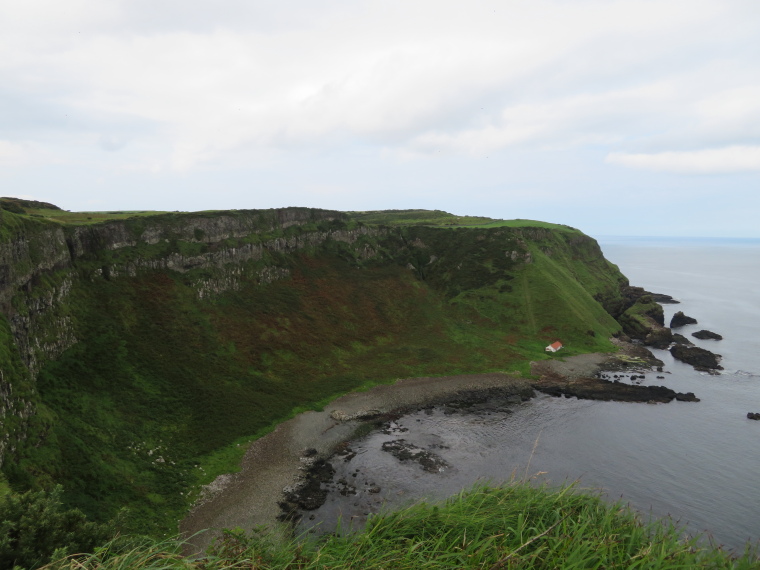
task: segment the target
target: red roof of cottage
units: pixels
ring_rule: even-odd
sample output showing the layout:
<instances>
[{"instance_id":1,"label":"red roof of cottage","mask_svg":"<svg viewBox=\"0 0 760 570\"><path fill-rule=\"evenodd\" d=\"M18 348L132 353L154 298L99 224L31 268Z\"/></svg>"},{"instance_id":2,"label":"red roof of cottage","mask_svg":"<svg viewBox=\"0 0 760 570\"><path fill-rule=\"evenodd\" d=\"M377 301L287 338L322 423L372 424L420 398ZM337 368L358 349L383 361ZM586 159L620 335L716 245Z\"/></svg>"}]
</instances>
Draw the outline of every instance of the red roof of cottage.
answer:
<instances>
[{"instance_id":1,"label":"red roof of cottage","mask_svg":"<svg viewBox=\"0 0 760 570\"><path fill-rule=\"evenodd\" d=\"M558 349L562 347L563 346L561 342L560 341L556 341L550 345L551 348Z\"/></svg>"}]
</instances>

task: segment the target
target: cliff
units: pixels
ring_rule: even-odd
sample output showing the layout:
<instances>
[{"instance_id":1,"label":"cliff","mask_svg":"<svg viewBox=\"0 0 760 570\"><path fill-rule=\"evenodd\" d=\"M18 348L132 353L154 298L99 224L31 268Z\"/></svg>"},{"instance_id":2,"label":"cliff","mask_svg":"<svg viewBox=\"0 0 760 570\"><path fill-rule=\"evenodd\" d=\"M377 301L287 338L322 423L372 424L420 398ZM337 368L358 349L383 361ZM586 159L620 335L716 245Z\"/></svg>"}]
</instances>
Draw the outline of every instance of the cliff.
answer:
<instances>
[{"instance_id":1,"label":"cliff","mask_svg":"<svg viewBox=\"0 0 760 570\"><path fill-rule=\"evenodd\" d=\"M292 413L363 384L406 376L527 369L527 361L545 358L545 344L561 338L569 353L612 349L607 339L621 329L611 315L625 307L627 280L603 256L594 240L571 228L536 222L495 222L469 228L408 224L410 216L386 212L371 221L363 214L301 208L129 216L96 223L65 223L66 213L19 204L0 212L0 414L0 458L4 475L15 490L64 482L67 501L102 519L126 503L143 529L164 529L188 506L188 491L230 465L239 454L239 444Z\"/></svg>"}]
</instances>

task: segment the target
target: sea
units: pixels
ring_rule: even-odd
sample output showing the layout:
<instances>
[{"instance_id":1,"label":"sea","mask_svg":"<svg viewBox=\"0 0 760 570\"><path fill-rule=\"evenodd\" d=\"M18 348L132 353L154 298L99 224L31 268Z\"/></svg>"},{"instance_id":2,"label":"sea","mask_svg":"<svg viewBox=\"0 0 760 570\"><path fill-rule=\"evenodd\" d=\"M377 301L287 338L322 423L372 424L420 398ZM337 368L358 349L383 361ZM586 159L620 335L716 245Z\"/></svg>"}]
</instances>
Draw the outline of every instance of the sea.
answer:
<instances>
[{"instance_id":1,"label":"sea","mask_svg":"<svg viewBox=\"0 0 760 570\"><path fill-rule=\"evenodd\" d=\"M740 553L746 545L760 543L760 422L747 419L747 412L760 412L760 239L665 238L603 237L597 238L607 259L618 265L633 285L674 297L680 304L664 304L666 324L679 309L699 322L676 330L700 346L723 356L721 375L704 374L672 358L666 350L652 350L665 364L662 373L646 374L645 384L663 385L680 392L694 392L701 402L675 402L655 405L578 400L541 395L501 413L449 413L442 409L424 410L400 417L384 431L376 431L353 443L350 461L335 461L334 491L320 509L306 514L300 530L331 531L336 524L357 529L371 513L420 501L441 500L479 482L495 483L523 478L555 485L569 484L631 506L645 519L670 517L684 533ZM402 462L381 449L382 443L397 438L437 454L448 466L440 472L428 473L412 462ZM723 335L723 340L698 340L690 334L703 328Z\"/></svg>"}]
</instances>

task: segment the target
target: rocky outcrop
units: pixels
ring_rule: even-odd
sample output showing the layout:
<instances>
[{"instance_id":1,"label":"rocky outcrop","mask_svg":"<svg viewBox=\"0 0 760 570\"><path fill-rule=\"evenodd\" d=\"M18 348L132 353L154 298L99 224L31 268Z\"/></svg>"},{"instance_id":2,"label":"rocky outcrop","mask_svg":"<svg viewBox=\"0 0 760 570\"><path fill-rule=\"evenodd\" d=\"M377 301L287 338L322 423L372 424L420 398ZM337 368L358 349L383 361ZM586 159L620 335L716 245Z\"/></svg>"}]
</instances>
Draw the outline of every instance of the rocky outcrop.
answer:
<instances>
[{"instance_id":1,"label":"rocky outcrop","mask_svg":"<svg viewBox=\"0 0 760 570\"><path fill-rule=\"evenodd\" d=\"M697 320L684 314L682 311L677 311L673 316L670 323L670 328L676 328L684 326L690 324L697 324Z\"/></svg>"},{"instance_id":2,"label":"rocky outcrop","mask_svg":"<svg viewBox=\"0 0 760 570\"><path fill-rule=\"evenodd\" d=\"M673 341L673 335L670 329L665 327L659 327L661 328L652 329L644 340L644 345L659 349L667 349Z\"/></svg>"},{"instance_id":3,"label":"rocky outcrop","mask_svg":"<svg viewBox=\"0 0 760 570\"><path fill-rule=\"evenodd\" d=\"M653 331L664 327L664 313L661 305L657 303L649 295L645 295L638 298L635 303L622 314L618 319L623 328L623 331L630 337L634 339L645 340L649 334Z\"/></svg>"},{"instance_id":4,"label":"rocky outcrop","mask_svg":"<svg viewBox=\"0 0 760 570\"><path fill-rule=\"evenodd\" d=\"M432 473L436 473L443 472L449 465L438 455L426 449L423 449L402 439L397 439L384 442L381 447L382 451L388 452L401 462L409 461L418 463L423 470Z\"/></svg>"},{"instance_id":5,"label":"rocky outcrop","mask_svg":"<svg viewBox=\"0 0 760 570\"><path fill-rule=\"evenodd\" d=\"M673 336L673 342L677 344L689 346L693 346L695 344L694 343L684 336L678 333L674 333Z\"/></svg>"},{"instance_id":6,"label":"rocky outcrop","mask_svg":"<svg viewBox=\"0 0 760 570\"><path fill-rule=\"evenodd\" d=\"M537 390L554 396L575 397L582 399L627 402L650 403L666 403L674 400L694 402L700 401L692 392L680 393L663 386L657 386L635 385L595 378L579 378L570 380L556 375L546 375L532 385Z\"/></svg>"},{"instance_id":7,"label":"rocky outcrop","mask_svg":"<svg viewBox=\"0 0 760 570\"><path fill-rule=\"evenodd\" d=\"M676 344L669 350L674 358L691 365L697 370L710 372L723 369L719 364L722 355L715 354L707 350L697 347L692 347Z\"/></svg>"},{"instance_id":8,"label":"rocky outcrop","mask_svg":"<svg viewBox=\"0 0 760 570\"><path fill-rule=\"evenodd\" d=\"M760 421L760 413L753 413L751 412L747 414L747 417L748 419Z\"/></svg>"},{"instance_id":9,"label":"rocky outcrop","mask_svg":"<svg viewBox=\"0 0 760 570\"><path fill-rule=\"evenodd\" d=\"M692 336L701 340L705 340L709 339L716 340L721 340L724 338L719 334L711 331L705 330L702 330L692 333Z\"/></svg>"},{"instance_id":10,"label":"rocky outcrop","mask_svg":"<svg viewBox=\"0 0 760 570\"><path fill-rule=\"evenodd\" d=\"M653 300L661 304L680 304L680 302L669 295L658 293L653 293L649 292L648 294L652 297Z\"/></svg>"}]
</instances>

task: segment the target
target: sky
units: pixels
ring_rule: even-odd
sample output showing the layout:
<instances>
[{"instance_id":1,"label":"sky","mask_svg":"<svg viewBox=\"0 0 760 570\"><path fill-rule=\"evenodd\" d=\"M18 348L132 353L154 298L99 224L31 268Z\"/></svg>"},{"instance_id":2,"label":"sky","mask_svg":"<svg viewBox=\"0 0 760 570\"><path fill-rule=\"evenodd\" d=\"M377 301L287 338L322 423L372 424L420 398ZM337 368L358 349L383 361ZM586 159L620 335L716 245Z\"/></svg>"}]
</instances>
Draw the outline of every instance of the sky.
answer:
<instances>
[{"instance_id":1,"label":"sky","mask_svg":"<svg viewBox=\"0 0 760 570\"><path fill-rule=\"evenodd\" d=\"M343 210L438 209L461 215L535 219L571 225L591 235L760 237L760 2L756 0L95 0L0 0L0 194L48 201L70 210L201 210L304 206Z\"/></svg>"}]
</instances>

